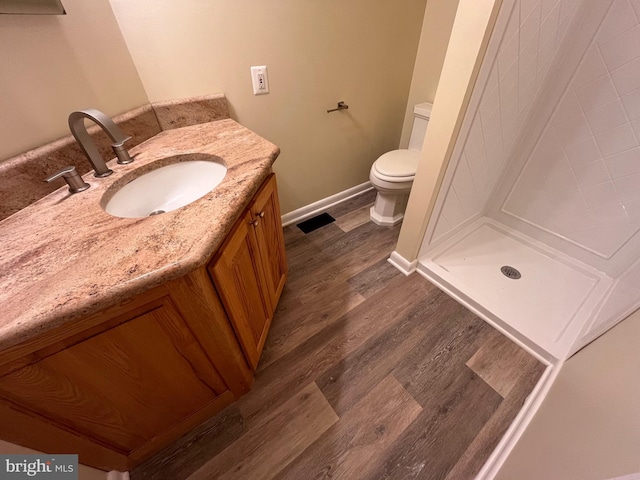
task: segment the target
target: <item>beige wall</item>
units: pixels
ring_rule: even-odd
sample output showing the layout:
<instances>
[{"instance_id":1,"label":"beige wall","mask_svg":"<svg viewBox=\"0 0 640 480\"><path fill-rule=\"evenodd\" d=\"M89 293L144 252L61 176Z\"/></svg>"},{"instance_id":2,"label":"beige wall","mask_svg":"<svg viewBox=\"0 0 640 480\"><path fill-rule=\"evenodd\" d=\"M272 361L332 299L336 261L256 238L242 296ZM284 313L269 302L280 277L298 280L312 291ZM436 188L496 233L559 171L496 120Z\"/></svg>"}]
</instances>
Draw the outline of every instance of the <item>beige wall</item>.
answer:
<instances>
[{"instance_id":1,"label":"beige wall","mask_svg":"<svg viewBox=\"0 0 640 480\"><path fill-rule=\"evenodd\" d=\"M460 0L453 25L449 44L444 61L432 112L423 147L421 158L413 185L397 245L396 252L409 262L415 261L440 187L461 125L490 36L502 0Z\"/></svg>"},{"instance_id":2,"label":"beige wall","mask_svg":"<svg viewBox=\"0 0 640 480\"><path fill-rule=\"evenodd\" d=\"M496 480L534 480L543 479L584 480L600 480L640 472L640 340L640 312L637 312L568 360L564 365L544 402L498 474Z\"/></svg>"},{"instance_id":3,"label":"beige wall","mask_svg":"<svg viewBox=\"0 0 640 480\"><path fill-rule=\"evenodd\" d=\"M83 465L79 465L78 476L79 480L108 480L108 473L89 467ZM0 440L0 453L5 454L27 454L40 453L40 452L6 442ZM65 7L67 3L65 0Z\"/></svg>"},{"instance_id":4,"label":"beige wall","mask_svg":"<svg viewBox=\"0 0 640 480\"><path fill-rule=\"evenodd\" d=\"M67 117L73 110L88 107L98 108L110 115L118 114L148 102L146 95L107 0L64 0L67 16L0 15L0 60L3 68L0 80L0 161L68 134Z\"/></svg>"},{"instance_id":5,"label":"beige wall","mask_svg":"<svg viewBox=\"0 0 640 480\"><path fill-rule=\"evenodd\" d=\"M281 147L282 153L274 167L278 175L282 212L286 213L366 181L372 163L379 154L398 147L426 0L404 0L400 2L372 2L368 0L353 0L246 2L234 0L196 1L157 0L152 2L110 1L150 99L154 101L219 92L225 92L235 119ZM271 94L255 97L251 90L250 65L268 65ZM350 106L349 111L326 114L341 99Z\"/></svg>"},{"instance_id":6,"label":"beige wall","mask_svg":"<svg viewBox=\"0 0 640 480\"><path fill-rule=\"evenodd\" d=\"M458 4L458 0L428 0L423 21L419 45L415 62L400 144L400 148L407 148L413 123L413 106L419 103L428 102L433 103L435 96Z\"/></svg>"}]
</instances>

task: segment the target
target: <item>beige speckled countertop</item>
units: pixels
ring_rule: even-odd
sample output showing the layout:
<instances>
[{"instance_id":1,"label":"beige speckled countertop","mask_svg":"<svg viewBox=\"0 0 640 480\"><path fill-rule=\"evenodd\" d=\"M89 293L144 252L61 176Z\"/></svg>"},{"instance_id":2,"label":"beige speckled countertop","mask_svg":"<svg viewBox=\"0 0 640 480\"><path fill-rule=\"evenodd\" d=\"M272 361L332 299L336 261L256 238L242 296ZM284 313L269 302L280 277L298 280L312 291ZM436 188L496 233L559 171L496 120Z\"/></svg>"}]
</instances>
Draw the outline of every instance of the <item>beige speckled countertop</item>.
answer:
<instances>
[{"instance_id":1,"label":"beige speckled countertop","mask_svg":"<svg viewBox=\"0 0 640 480\"><path fill-rule=\"evenodd\" d=\"M229 118L219 121L164 131L129 151L136 159L131 165L117 165L114 160L108 163L115 173L104 179L94 178L91 172L83 177L91 186L89 190L74 195L69 194L66 186L0 222L0 350L10 347L183 275L203 265L215 252L268 174L279 152L279 148ZM100 200L109 186L134 170L169 156L189 153L205 153L220 157L229 170L219 186L200 199L180 209L147 218L129 219L113 217L102 210Z\"/></svg>"}]
</instances>

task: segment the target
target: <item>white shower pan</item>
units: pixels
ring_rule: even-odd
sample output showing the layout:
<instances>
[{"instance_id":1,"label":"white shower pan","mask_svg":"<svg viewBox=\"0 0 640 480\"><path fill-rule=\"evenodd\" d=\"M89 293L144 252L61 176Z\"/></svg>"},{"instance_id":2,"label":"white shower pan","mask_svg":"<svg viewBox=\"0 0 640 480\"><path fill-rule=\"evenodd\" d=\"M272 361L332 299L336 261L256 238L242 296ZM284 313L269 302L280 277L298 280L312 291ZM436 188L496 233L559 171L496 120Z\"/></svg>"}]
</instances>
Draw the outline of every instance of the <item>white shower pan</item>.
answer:
<instances>
[{"instance_id":1,"label":"white shower pan","mask_svg":"<svg viewBox=\"0 0 640 480\"><path fill-rule=\"evenodd\" d=\"M419 262L418 271L517 341L551 362L566 358L590 316L607 292L613 280L602 273L486 217L482 217L427 253ZM518 279L510 278L501 272L503 266L515 268L522 276Z\"/></svg>"}]
</instances>

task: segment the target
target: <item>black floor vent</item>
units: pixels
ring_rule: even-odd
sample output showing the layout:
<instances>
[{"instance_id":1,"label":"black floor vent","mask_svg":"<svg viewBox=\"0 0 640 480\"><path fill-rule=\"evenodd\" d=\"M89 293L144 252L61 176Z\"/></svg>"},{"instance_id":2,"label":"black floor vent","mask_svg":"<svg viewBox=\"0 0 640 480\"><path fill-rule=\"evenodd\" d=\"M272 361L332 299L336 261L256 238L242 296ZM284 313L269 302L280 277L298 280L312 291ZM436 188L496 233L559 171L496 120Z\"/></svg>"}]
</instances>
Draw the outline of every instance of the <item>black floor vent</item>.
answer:
<instances>
[{"instance_id":1,"label":"black floor vent","mask_svg":"<svg viewBox=\"0 0 640 480\"><path fill-rule=\"evenodd\" d=\"M307 220L297 224L296 226L306 234L331 223L335 221L333 217L327 213L323 213Z\"/></svg>"}]
</instances>

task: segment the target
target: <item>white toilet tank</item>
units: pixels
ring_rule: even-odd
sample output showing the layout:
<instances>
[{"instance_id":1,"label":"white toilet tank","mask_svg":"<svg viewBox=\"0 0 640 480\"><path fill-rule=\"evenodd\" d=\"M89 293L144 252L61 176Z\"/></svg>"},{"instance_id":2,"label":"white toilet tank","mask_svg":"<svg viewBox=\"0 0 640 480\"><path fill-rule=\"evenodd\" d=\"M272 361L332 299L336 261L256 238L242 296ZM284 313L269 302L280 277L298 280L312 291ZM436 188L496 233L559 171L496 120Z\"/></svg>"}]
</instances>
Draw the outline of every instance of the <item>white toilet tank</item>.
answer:
<instances>
[{"instance_id":1,"label":"white toilet tank","mask_svg":"<svg viewBox=\"0 0 640 480\"><path fill-rule=\"evenodd\" d=\"M414 119L408 149L416 151L421 151L432 110L432 104L428 103L422 103L414 106Z\"/></svg>"}]
</instances>

